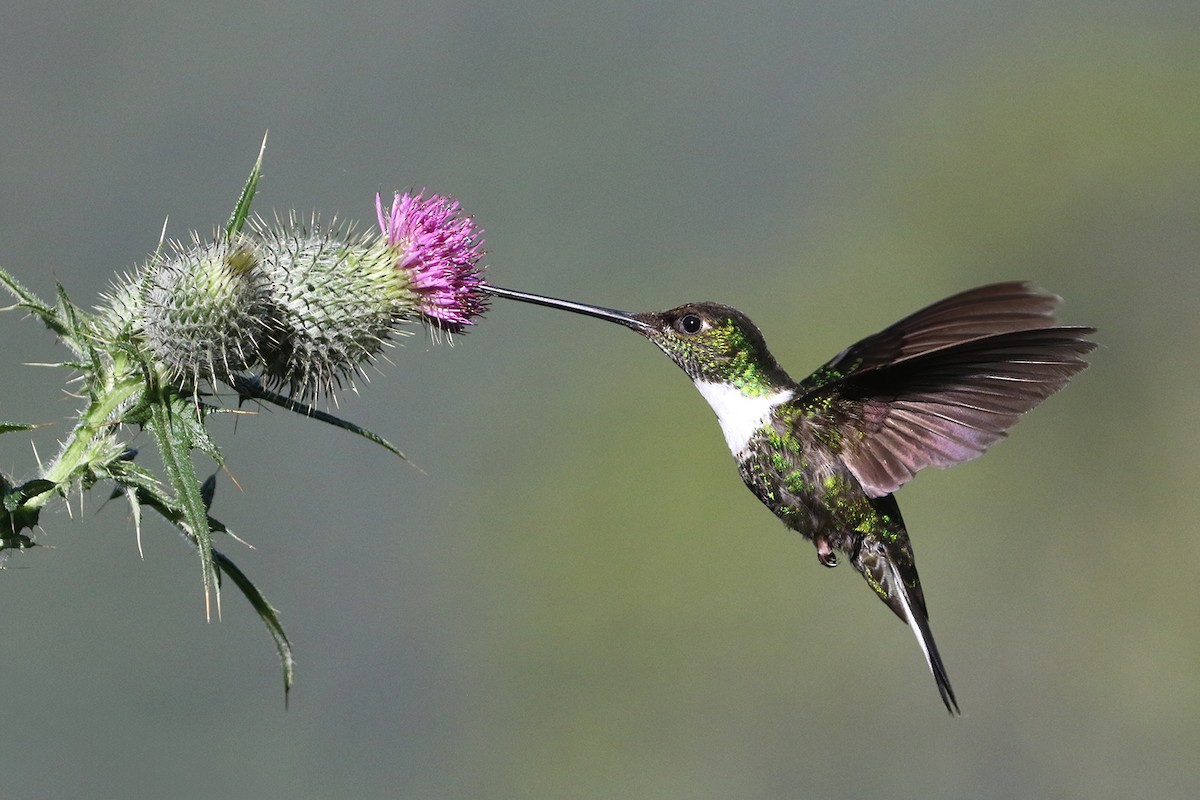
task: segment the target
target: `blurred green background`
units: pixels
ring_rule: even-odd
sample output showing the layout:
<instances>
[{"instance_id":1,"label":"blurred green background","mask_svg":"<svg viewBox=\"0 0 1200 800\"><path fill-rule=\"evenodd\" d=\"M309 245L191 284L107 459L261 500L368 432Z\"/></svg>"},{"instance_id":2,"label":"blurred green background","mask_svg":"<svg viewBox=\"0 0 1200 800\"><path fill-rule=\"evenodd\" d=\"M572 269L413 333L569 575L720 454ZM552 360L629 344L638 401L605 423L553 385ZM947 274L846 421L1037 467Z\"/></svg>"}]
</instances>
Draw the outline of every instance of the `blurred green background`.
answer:
<instances>
[{"instance_id":1,"label":"blurred green background","mask_svg":"<svg viewBox=\"0 0 1200 800\"><path fill-rule=\"evenodd\" d=\"M45 296L59 279L84 304L155 247L164 218L176 238L224 223L267 128L271 130L257 212L295 209L372 222L374 192L423 188L455 194L487 230L489 275L498 284L640 311L711 298L745 309L792 372L802 375L851 342L948 293L997 279L1029 279L1066 297L1063 321L1101 328L1093 366L978 463L923 475L899 496L915 542L936 634L967 718L948 719L911 635L845 567L830 573L741 486L711 412L675 367L639 337L600 322L503 302L451 348L418 331L340 411L401 445L423 472L356 438L279 411L214 427L242 492L223 478L214 511L258 548L232 553L277 606L298 650L298 684L285 711L274 649L241 597L226 593L223 621L206 625L195 558L163 523L148 522L140 561L126 508L97 492L43 516L42 548L11 559L0 577L0 723L5 741L0 797L855 798L1197 797L1200 793L1200 623L1196 421L1200 226L1200 5L1180 2L662 3L115 3L8 3L0 12L0 263ZM37 322L0 314L0 419L60 422L36 437L45 456L73 408L58 372L24 364L63 356ZM28 475L37 463L26 438L0 437L0 471Z\"/></svg>"}]
</instances>

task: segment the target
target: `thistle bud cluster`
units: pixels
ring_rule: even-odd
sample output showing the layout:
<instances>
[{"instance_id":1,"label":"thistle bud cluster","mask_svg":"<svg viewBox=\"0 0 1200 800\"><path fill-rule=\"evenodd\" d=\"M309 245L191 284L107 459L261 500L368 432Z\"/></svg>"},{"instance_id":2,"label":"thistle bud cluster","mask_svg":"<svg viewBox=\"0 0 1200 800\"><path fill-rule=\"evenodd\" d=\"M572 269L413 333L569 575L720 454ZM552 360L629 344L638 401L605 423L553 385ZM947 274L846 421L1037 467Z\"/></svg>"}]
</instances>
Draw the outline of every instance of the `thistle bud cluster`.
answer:
<instances>
[{"instance_id":1,"label":"thistle bud cluster","mask_svg":"<svg viewBox=\"0 0 1200 800\"><path fill-rule=\"evenodd\" d=\"M193 457L200 452L220 466L224 457L204 426L208 413L223 410L219 403L200 402L200 392L228 383L242 399L274 404L360 435L403 458L403 453L379 435L313 407L311 402L355 381L393 336L409 333L412 325L423 323L435 332L462 333L487 310L487 292L479 264L483 254L482 233L454 200L438 195L396 195L389 206L376 196L379 229L357 235L349 225L323 224L316 218L266 221L249 216L261 174L261 149L226 227L211 238L165 243L133 274L118 280L95 314L77 307L59 285L55 302L46 303L1 267L0 286L34 317L39 317L73 355L60 364L73 372L74 394L86 401L56 455L24 483L0 472L0 568L10 552L32 549L41 510L51 500L110 480L130 504L140 547L142 509L151 509L172 524L199 556L207 615L215 594L218 614L223 576L245 595L276 643L287 690L294 678L292 648L272 605L213 540L233 533L211 514L217 475L201 482ZM134 460L138 452L126 435L132 429L146 432L159 457L150 464ZM0 435L37 427L0 419Z\"/></svg>"},{"instance_id":2,"label":"thistle bud cluster","mask_svg":"<svg viewBox=\"0 0 1200 800\"><path fill-rule=\"evenodd\" d=\"M358 377L392 336L405 334L409 323L422 322L437 330L460 334L487 310L479 261L483 254L482 234L455 201L442 196L396 195L389 208L376 196L380 231L362 236L339 224L324 226L317 219L255 220L236 236L170 244L114 288L97 318L97 333L103 337L129 336L149 353L163 381L192 392L205 383L232 383L236 377L257 369L268 386L304 400L327 395Z\"/></svg>"}]
</instances>

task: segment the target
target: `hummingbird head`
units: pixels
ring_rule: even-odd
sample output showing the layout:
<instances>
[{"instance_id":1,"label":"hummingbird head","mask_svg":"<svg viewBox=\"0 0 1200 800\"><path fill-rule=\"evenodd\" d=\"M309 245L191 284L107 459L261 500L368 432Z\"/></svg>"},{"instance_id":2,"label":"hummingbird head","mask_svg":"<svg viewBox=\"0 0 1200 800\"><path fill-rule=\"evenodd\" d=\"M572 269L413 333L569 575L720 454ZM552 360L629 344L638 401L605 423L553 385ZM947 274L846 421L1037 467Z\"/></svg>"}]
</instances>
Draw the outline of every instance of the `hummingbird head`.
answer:
<instances>
[{"instance_id":1,"label":"hummingbird head","mask_svg":"<svg viewBox=\"0 0 1200 800\"><path fill-rule=\"evenodd\" d=\"M642 327L635 329L655 344L682 369L695 383L726 384L749 396L770 394L787 385L789 378L772 356L759 329L747 316L732 307L710 302L688 303L665 311L631 314L632 318L642 323Z\"/></svg>"},{"instance_id":2,"label":"hummingbird head","mask_svg":"<svg viewBox=\"0 0 1200 800\"><path fill-rule=\"evenodd\" d=\"M492 295L563 310L607 320L628 327L649 339L667 355L698 385L725 385L748 397L760 397L774 394L789 384L791 380L771 355L759 330L750 319L734 308L710 302L692 303L664 311L633 313L486 285L482 289Z\"/></svg>"}]
</instances>

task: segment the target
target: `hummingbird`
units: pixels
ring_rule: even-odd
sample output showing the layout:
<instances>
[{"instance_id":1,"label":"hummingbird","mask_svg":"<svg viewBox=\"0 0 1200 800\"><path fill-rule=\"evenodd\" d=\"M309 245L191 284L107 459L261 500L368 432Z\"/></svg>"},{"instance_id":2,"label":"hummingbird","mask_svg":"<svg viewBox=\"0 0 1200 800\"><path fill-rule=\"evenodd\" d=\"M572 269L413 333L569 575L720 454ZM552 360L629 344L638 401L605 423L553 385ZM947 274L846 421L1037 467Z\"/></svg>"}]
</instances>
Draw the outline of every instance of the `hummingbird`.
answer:
<instances>
[{"instance_id":1,"label":"hummingbird","mask_svg":"<svg viewBox=\"0 0 1200 800\"><path fill-rule=\"evenodd\" d=\"M957 717L961 712L934 639L911 542L894 493L925 467L945 468L978 457L1024 415L1088 366L1083 357L1095 348L1094 328L1058 326L1053 313L1061 299L1023 282L1004 282L967 290L924 308L843 350L803 380L793 381L771 354L759 329L742 311L714 302L689 303L665 311L633 313L492 286L482 288L494 296L578 313L623 325L650 340L687 374L714 412L745 485L789 528L814 543L820 564L833 568L844 556L877 595L913 631L948 712Z\"/></svg>"}]
</instances>

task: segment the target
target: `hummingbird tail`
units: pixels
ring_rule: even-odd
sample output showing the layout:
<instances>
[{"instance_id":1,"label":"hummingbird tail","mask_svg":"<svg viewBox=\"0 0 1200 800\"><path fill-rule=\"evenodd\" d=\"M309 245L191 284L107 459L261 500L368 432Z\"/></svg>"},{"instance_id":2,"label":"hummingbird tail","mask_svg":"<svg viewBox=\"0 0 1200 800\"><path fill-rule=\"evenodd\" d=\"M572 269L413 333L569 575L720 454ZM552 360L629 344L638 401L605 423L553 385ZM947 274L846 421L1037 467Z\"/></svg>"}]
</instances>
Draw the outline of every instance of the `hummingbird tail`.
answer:
<instances>
[{"instance_id":1,"label":"hummingbird tail","mask_svg":"<svg viewBox=\"0 0 1200 800\"><path fill-rule=\"evenodd\" d=\"M926 605L911 546L898 505L892 494L869 500L874 510L886 524L886 536L868 535L859 540L851 556L853 565L885 604L911 628L917 639L945 706L952 716L960 716L961 712L929 625Z\"/></svg>"},{"instance_id":2,"label":"hummingbird tail","mask_svg":"<svg viewBox=\"0 0 1200 800\"><path fill-rule=\"evenodd\" d=\"M930 670L933 675L942 699L951 716L960 716L961 712L931 631L923 601L915 602L895 563L888 563L892 576L892 590L889 605L907 622L917 638Z\"/></svg>"}]
</instances>

